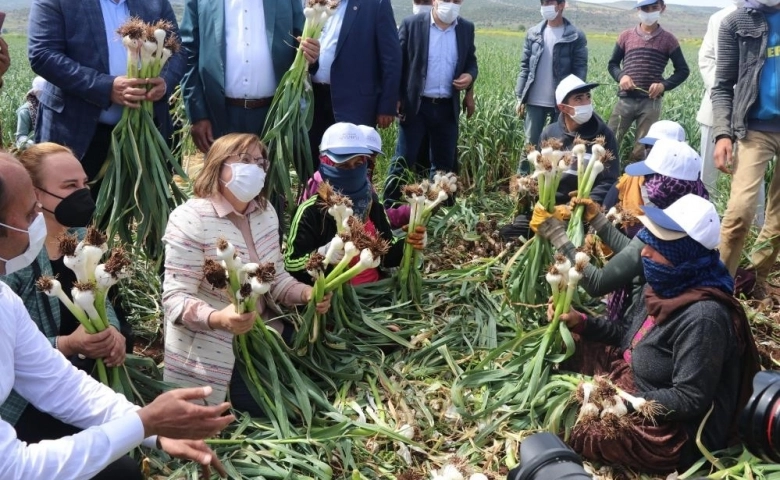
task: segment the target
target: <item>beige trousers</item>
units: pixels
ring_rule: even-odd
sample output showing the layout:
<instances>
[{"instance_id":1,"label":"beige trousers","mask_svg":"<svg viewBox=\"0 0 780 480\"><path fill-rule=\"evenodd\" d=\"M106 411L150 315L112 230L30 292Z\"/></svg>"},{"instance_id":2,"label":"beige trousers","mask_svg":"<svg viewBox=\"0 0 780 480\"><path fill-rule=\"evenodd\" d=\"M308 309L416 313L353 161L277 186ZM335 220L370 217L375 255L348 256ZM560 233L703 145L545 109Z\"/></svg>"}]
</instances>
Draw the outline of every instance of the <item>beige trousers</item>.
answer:
<instances>
[{"instance_id":1,"label":"beige trousers","mask_svg":"<svg viewBox=\"0 0 780 480\"><path fill-rule=\"evenodd\" d=\"M745 240L756 212L760 190L768 164L780 153L780 133L771 133L755 131L748 131L745 138L737 142L736 164L734 168L729 202L721 226L720 255L730 273L734 275L740 260L744 246ZM766 192L766 208L765 221L754 247L751 262L756 271L757 281L764 281L771 270L780 249L780 176L776 171Z\"/></svg>"}]
</instances>

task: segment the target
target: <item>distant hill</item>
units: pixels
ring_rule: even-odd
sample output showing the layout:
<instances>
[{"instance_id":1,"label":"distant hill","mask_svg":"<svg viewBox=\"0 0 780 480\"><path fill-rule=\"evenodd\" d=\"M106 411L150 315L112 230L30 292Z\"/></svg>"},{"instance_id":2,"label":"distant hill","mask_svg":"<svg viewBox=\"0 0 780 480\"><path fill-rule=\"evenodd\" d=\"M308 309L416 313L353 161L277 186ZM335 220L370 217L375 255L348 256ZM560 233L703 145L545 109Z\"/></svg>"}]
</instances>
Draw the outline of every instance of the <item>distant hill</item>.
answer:
<instances>
[{"instance_id":1,"label":"distant hill","mask_svg":"<svg viewBox=\"0 0 780 480\"><path fill-rule=\"evenodd\" d=\"M539 0L465 0L462 9L463 16L475 22L479 28L492 28L525 29L541 21ZM634 2L625 0L616 2L596 4L569 0L565 15L568 19L587 32L614 34L637 23L637 18L633 10ZM718 8L668 5L666 13L662 18L662 25L681 38L701 38L705 32L708 18ZM4 30L14 33L26 33L28 8L31 0L3 0L2 9L8 13ZM397 21L411 13L412 0L392 0ZM177 15L182 16L184 0L170 0Z\"/></svg>"}]
</instances>

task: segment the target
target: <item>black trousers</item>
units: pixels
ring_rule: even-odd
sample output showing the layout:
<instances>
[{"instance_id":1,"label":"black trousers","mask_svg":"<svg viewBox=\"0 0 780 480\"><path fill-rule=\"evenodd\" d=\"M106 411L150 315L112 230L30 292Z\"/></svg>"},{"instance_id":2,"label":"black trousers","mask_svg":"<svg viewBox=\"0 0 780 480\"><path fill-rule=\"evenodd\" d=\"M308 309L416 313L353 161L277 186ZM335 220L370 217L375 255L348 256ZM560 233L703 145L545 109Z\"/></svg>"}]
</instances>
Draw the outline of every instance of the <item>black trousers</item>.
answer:
<instances>
[{"instance_id":1,"label":"black trousers","mask_svg":"<svg viewBox=\"0 0 780 480\"><path fill-rule=\"evenodd\" d=\"M333 107L330 86L325 84L321 84L313 83L314 105L314 111L312 125L309 131L309 138L313 164L313 171L317 171L319 164L319 148L324 132L331 126L336 123L333 111Z\"/></svg>"},{"instance_id":2,"label":"black trousers","mask_svg":"<svg viewBox=\"0 0 780 480\"><path fill-rule=\"evenodd\" d=\"M44 440L54 440L81 432L79 428L66 424L50 415L41 411L29 404L14 427L20 440L29 444L38 443ZM92 479L95 480L144 480L138 462L129 456L125 455L109 465Z\"/></svg>"},{"instance_id":3,"label":"black trousers","mask_svg":"<svg viewBox=\"0 0 780 480\"><path fill-rule=\"evenodd\" d=\"M92 181L97 177L106 160L111 144L111 136L114 126L100 123L98 123L95 133L86 151L81 159L81 163L89 180ZM100 187L102 180L91 186L91 192L93 199L97 200Z\"/></svg>"}]
</instances>

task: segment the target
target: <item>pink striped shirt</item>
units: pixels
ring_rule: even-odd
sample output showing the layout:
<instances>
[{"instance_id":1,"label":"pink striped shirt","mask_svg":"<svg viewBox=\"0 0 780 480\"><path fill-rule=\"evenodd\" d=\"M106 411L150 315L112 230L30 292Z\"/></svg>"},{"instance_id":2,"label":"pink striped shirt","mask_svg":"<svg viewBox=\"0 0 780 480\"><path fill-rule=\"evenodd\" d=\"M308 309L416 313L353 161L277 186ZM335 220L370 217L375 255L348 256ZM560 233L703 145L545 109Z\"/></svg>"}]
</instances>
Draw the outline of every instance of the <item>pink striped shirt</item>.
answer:
<instances>
[{"instance_id":1,"label":"pink striped shirt","mask_svg":"<svg viewBox=\"0 0 780 480\"><path fill-rule=\"evenodd\" d=\"M258 310L263 317L268 316L269 310L279 312L279 305L299 304L303 292L308 286L297 281L285 271L279 244L277 214L270 205L263 209L253 203L244 214L238 214L220 194L209 198L195 198L176 208L171 214L163 240L166 246L165 275L163 286L163 306L165 318L165 380L184 386L213 386L213 392L208 398L209 404L224 401L235 360L232 347L233 336L230 332L210 329L207 322L209 313L226 307L231 302L224 290L216 290L204 279L203 266L207 258L216 259L216 242L221 236L233 244L243 262L273 262L276 267L276 276L269 293L258 301Z\"/></svg>"}]
</instances>

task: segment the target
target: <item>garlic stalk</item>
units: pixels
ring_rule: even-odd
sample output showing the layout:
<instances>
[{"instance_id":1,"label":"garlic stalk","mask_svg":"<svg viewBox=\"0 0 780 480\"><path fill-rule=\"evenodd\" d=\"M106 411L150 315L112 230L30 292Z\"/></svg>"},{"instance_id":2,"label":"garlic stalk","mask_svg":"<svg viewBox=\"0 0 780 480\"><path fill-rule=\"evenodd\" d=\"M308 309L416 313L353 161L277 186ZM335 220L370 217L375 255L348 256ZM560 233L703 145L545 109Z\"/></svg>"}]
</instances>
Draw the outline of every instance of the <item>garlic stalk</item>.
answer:
<instances>
[{"instance_id":1,"label":"garlic stalk","mask_svg":"<svg viewBox=\"0 0 780 480\"><path fill-rule=\"evenodd\" d=\"M101 331L108 327L104 325L100 315L95 307L95 300L96 298L94 289L95 285L94 283L75 283L71 291L71 294L73 298L73 302L82 309L95 327L95 331Z\"/></svg>"},{"instance_id":2,"label":"garlic stalk","mask_svg":"<svg viewBox=\"0 0 780 480\"><path fill-rule=\"evenodd\" d=\"M39 290L43 292L48 296L58 298L74 316L85 329L89 333L96 333L95 328L89 320L85 311L80 307L72 302L65 293L60 282L54 277L43 276L35 283Z\"/></svg>"}]
</instances>

